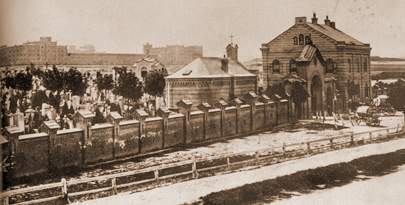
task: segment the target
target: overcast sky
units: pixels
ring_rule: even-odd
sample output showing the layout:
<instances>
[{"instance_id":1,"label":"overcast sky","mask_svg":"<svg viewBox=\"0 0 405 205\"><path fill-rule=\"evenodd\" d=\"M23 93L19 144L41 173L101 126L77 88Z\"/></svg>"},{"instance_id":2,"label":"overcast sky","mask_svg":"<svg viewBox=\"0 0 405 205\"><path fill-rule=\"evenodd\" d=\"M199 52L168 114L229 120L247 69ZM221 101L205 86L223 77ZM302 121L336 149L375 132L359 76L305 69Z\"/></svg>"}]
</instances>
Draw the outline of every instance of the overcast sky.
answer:
<instances>
[{"instance_id":1,"label":"overcast sky","mask_svg":"<svg viewBox=\"0 0 405 205\"><path fill-rule=\"evenodd\" d=\"M370 43L372 47L372 55L395 57L405 57L405 1L396 0L244 0L112 0L0 0L0 45L12 45L37 40L41 36L51 36L61 44L66 45L74 45L93 44L98 51L141 53L144 42L149 42L156 46L162 46L175 44L196 45L203 45L205 56L222 56L230 35L233 34L240 48L239 53L241 59L245 60L260 56L260 45L271 40L293 24L295 16L312 16L312 12L316 12L321 23L327 14L332 21L336 21L337 28L349 34L363 42Z\"/></svg>"}]
</instances>

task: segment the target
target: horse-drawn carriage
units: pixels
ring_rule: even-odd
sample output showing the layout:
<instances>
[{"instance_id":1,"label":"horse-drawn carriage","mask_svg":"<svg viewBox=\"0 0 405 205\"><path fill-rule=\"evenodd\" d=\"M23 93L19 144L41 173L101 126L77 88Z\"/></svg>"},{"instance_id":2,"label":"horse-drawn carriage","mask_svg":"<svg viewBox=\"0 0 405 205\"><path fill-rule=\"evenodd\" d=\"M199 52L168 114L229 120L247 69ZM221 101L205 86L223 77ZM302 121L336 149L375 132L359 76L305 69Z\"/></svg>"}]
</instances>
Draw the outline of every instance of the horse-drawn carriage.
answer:
<instances>
[{"instance_id":1,"label":"horse-drawn carriage","mask_svg":"<svg viewBox=\"0 0 405 205\"><path fill-rule=\"evenodd\" d=\"M379 108L377 108L373 106L359 106L356 111L354 118L358 125L359 124L364 121L367 126L380 126L380 124L381 120L379 118L381 115L378 109Z\"/></svg>"}]
</instances>

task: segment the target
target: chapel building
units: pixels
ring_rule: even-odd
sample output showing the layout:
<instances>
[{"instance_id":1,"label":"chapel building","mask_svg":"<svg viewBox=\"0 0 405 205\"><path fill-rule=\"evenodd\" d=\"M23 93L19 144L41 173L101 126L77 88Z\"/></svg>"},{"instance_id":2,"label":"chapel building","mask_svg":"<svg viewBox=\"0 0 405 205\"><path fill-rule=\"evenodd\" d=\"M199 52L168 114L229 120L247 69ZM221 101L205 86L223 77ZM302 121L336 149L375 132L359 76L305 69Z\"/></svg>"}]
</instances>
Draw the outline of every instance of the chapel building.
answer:
<instances>
[{"instance_id":1,"label":"chapel building","mask_svg":"<svg viewBox=\"0 0 405 205\"><path fill-rule=\"evenodd\" d=\"M176 72L166 78L166 102L169 108L173 109L177 109L177 103L183 99L191 101L195 110L198 105L204 103L208 103L212 105L216 102L221 99L228 101L232 101L235 97L239 97L251 91L257 92L257 80L256 75L250 73L244 65L238 61L238 45L231 43L226 48L227 56L222 57L201 57L196 59Z\"/></svg>"},{"instance_id":2,"label":"chapel building","mask_svg":"<svg viewBox=\"0 0 405 205\"><path fill-rule=\"evenodd\" d=\"M319 23L315 13L309 23L306 17L295 17L295 24L272 40L270 42L262 44L261 48L263 61L263 73L265 80L265 86L269 89L277 84L285 82L291 82L291 78L298 78L304 85L308 100L301 105L296 105L296 110L298 115L309 117L319 113L323 113L332 114L332 112L348 112L350 102L366 102L371 96L370 65L370 45L359 41L338 29L335 22L331 21L327 15L324 24Z\"/></svg>"}]
</instances>

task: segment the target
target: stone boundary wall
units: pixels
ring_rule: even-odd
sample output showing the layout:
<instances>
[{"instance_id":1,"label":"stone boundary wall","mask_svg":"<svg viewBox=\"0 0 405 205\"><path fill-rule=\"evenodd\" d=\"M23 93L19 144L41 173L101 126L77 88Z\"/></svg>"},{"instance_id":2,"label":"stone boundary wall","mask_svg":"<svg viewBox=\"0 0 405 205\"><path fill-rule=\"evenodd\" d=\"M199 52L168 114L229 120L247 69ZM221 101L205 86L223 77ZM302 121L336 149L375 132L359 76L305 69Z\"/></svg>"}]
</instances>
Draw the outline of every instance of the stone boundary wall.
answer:
<instances>
[{"instance_id":1,"label":"stone boundary wall","mask_svg":"<svg viewBox=\"0 0 405 205\"><path fill-rule=\"evenodd\" d=\"M67 169L82 169L89 165L114 161L130 157L135 157L185 145L212 142L234 137L238 137L269 130L276 126L294 121L289 114L289 103L285 100L270 100L259 101L255 100L237 105L212 106L209 108L191 112L191 106L179 108L179 113L158 110L158 117L148 117L140 111L137 120L123 120L121 116L116 114L109 116L107 123L92 125L88 123L94 115L87 113L78 113L75 118L80 128L61 130L55 122L49 121L44 123L40 133L24 135L19 129L7 129L6 136L8 141L6 154L11 161L12 165L7 171L9 179L17 179L23 177L30 177L40 174L47 174L56 171L63 171Z\"/></svg>"}]
</instances>

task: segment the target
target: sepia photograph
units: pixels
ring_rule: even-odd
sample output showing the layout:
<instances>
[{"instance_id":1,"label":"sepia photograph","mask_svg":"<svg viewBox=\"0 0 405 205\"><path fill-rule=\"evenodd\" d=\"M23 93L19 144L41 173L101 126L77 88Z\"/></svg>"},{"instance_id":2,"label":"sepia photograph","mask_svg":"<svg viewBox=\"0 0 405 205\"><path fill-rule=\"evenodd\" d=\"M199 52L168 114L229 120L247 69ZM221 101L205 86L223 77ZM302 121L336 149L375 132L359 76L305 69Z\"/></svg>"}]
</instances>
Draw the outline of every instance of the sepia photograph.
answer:
<instances>
[{"instance_id":1,"label":"sepia photograph","mask_svg":"<svg viewBox=\"0 0 405 205\"><path fill-rule=\"evenodd\" d=\"M292 205L405 205L405 2L400 0L98 0L0 0L0 205Z\"/></svg>"}]
</instances>

